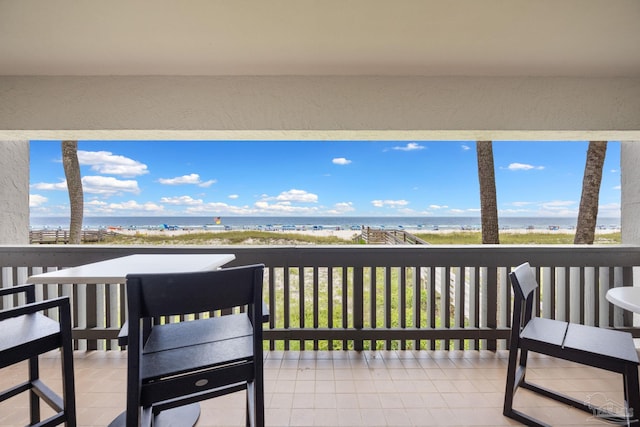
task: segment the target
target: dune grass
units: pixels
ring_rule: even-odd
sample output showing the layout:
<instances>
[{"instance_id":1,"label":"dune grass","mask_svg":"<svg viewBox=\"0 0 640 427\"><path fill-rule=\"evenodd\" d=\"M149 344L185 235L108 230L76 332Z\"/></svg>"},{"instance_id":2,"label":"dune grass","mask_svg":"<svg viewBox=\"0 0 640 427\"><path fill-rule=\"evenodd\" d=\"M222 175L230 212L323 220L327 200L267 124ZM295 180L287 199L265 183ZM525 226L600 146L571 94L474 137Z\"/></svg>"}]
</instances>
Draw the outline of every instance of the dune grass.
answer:
<instances>
[{"instance_id":1,"label":"dune grass","mask_svg":"<svg viewBox=\"0 0 640 427\"><path fill-rule=\"evenodd\" d=\"M147 235L140 233L133 235L112 234L106 237L102 244L133 245L147 244L152 245L238 245L242 244L253 245L314 245L334 245L355 244L353 240L345 239L335 236L321 236L308 234L273 232L269 232L253 230L241 231L209 232L197 232L175 235ZM500 232L500 244L539 244L543 245L558 244L573 244L574 233L540 233L536 232L526 233ZM421 233L415 235L433 245L448 244L455 245L482 244L481 233L472 231L441 233ZM606 233L596 234L595 244L621 244L621 232Z\"/></svg>"},{"instance_id":2,"label":"dune grass","mask_svg":"<svg viewBox=\"0 0 640 427\"><path fill-rule=\"evenodd\" d=\"M293 233L268 232L253 230L246 231L204 232L197 232L174 235L169 234L163 235L147 235L139 232L134 235L113 234L106 237L102 243L124 245L128 244L171 245L207 245L211 244L224 245L237 245L241 244L264 245L305 244L352 244L353 240L345 240L335 236L321 236Z\"/></svg>"},{"instance_id":3,"label":"dune grass","mask_svg":"<svg viewBox=\"0 0 640 427\"><path fill-rule=\"evenodd\" d=\"M542 245L559 244L573 244L575 235L572 233L517 233L501 232L499 236L501 244L538 244ZM431 233L417 234L417 236L431 244L450 244L454 245L475 244L482 244L482 239L481 232L476 232ZM608 233L596 234L594 244L621 244L621 232Z\"/></svg>"}]
</instances>

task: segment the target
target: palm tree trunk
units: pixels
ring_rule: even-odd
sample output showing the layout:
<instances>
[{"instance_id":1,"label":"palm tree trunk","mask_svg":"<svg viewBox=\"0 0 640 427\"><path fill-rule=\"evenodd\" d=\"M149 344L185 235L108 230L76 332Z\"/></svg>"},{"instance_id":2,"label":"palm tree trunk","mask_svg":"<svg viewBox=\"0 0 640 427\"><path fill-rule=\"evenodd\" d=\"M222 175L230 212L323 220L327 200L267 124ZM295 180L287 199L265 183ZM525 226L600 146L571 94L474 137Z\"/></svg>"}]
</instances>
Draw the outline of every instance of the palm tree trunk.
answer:
<instances>
[{"instance_id":1,"label":"palm tree trunk","mask_svg":"<svg viewBox=\"0 0 640 427\"><path fill-rule=\"evenodd\" d=\"M83 192L79 162L77 156L77 141L62 141L62 153L63 165L65 173L70 203L70 230L69 243L73 244L77 244L81 243L81 237L83 217Z\"/></svg>"},{"instance_id":2,"label":"palm tree trunk","mask_svg":"<svg viewBox=\"0 0 640 427\"><path fill-rule=\"evenodd\" d=\"M497 203L494 164L492 146L492 141L477 141L476 143L481 205L482 244L499 244L499 233Z\"/></svg>"},{"instance_id":3,"label":"palm tree trunk","mask_svg":"<svg viewBox=\"0 0 640 427\"><path fill-rule=\"evenodd\" d=\"M595 236L595 232L599 201L599 194L601 182L603 166L606 153L607 141L591 141L588 147L587 156L582 188L582 192L579 210L574 244L593 244Z\"/></svg>"}]
</instances>

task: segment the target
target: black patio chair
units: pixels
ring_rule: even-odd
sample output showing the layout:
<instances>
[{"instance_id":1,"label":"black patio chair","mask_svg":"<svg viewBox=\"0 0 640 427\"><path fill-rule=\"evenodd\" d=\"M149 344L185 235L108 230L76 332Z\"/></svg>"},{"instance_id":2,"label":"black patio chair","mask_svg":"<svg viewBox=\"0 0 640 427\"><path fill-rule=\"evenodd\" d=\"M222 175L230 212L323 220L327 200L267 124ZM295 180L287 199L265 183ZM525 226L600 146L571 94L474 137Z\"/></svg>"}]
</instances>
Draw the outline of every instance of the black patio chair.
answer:
<instances>
[{"instance_id":1,"label":"black patio chair","mask_svg":"<svg viewBox=\"0 0 640 427\"><path fill-rule=\"evenodd\" d=\"M0 311L0 370L16 363L28 360L28 380L0 392L0 402L24 392L29 392L30 425L52 426L64 423L68 426L76 426L76 413L73 368L73 346L71 332L71 317L69 297L62 297L36 302L34 285L30 284L0 289L0 296L25 294L25 304ZM62 397L56 393L40 379L39 360L40 355L56 349L61 349L62 389ZM51 407L56 412L45 420L41 420L40 402L41 400ZM59 322L46 316L44 310L58 310Z\"/></svg>"},{"instance_id":2,"label":"black patio chair","mask_svg":"<svg viewBox=\"0 0 640 427\"><path fill-rule=\"evenodd\" d=\"M128 316L128 368L126 425L130 427L152 424L164 411L245 389L247 398L246 424L258 427L264 426L263 346L262 337L263 307L262 303L263 265L253 265L205 272L166 274L131 274L127 276ZM189 315L196 313L228 312L233 307L234 313L188 320ZM160 317L174 315L186 316L185 322L161 324Z\"/></svg>"},{"instance_id":3,"label":"black patio chair","mask_svg":"<svg viewBox=\"0 0 640 427\"><path fill-rule=\"evenodd\" d=\"M512 326L510 337L508 368L503 413L506 416L530 426L546 426L548 425L513 408L514 393L521 387L614 422L618 425L638 425L638 417L640 413L640 394L638 378L638 356L630 333L533 316L534 291L538 286L533 270L527 262L512 270L510 278L514 292L514 302ZM622 374L625 403L619 412L614 408L602 408L594 407L592 402L582 401L535 384L526 380L527 358L529 351ZM518 362L518 350L520 355Z\"/></svg>"}]
</instances>

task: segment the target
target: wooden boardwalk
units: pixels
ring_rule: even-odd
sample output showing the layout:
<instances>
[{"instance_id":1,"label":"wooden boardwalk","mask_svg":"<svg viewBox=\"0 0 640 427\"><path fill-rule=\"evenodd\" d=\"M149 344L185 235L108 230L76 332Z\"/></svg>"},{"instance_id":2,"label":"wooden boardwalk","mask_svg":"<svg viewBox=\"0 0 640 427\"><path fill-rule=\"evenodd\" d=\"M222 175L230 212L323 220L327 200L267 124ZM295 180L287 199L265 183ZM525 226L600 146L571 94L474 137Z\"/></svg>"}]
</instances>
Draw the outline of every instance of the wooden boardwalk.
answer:
<instances>
[{"instance_id":1,"label":"wooden boardwalk","mask_svg":"<svg viewBox=\"0 0 640 427\"><path fill-rule=\"evenodd\" d=\"M58 229L54 230L31 230L29 234L29 244L65 244L69 243L69 230ZM90 243L102 241L106 233L104 230L83 230L81 236L81 241L84 243Z\"/></svg>"},{"instance_id":2,"label":"wooden boardwalk","mask_svg":"<svg viewBox=\"0 0 640 427\"><path fill-rule=\"evenodd\" d=\"M373 229L367 227L362 229L362 239L368 244L377 244L400 245L412 244L425 245L429 243L406 231L394 229L393 230Z\"/></svg>"}]
</instances>

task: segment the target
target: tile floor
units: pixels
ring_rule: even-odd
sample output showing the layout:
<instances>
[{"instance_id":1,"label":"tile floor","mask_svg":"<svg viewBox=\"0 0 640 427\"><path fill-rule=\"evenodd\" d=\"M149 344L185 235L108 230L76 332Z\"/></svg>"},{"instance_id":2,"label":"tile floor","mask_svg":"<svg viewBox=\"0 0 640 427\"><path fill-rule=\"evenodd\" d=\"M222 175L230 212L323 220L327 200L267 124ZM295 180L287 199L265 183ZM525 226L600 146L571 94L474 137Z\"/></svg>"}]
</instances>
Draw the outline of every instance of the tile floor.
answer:
<instances>
[{"instance_id":1,"label":"tile floor","mask_svg":"<svg viewBox=\"0 0 640 427\"><path fill-rule=\"evenodd\" d=\"M502 416L502 408L507 352L446 351L315 352L269 352L265 354L265 378L266 418L268 426L500 426L519 424ZM79 426L105 426L124 409L125 401L126 353L93 351L75 353L75 369ZM621 376L539 356L531 360L527 376L532 380L584 400L607 399L614 403L622 401ZM514 406L553 425L563 426L606 425L605 421L520 389ZM244 394L238 393L202 402L199 426L244 426ZM0 427L27 425L27 398L23 395L0 403ZM59 355L54 352L45 356L41 362L43 375L54 389L59 389ZM21 364L0 370L0 388L6 388L9 383L26 378L25 365Z\"/></svg>"}]
</instances>

